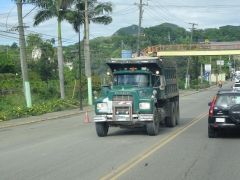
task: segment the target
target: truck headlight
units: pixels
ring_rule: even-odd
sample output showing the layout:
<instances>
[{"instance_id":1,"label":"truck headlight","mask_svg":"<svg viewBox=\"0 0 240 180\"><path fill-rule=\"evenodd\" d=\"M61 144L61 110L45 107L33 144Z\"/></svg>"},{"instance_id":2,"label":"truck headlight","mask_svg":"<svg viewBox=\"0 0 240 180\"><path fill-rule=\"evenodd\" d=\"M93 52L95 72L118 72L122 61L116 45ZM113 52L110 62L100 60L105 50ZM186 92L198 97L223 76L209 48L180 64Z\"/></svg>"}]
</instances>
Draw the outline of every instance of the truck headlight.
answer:
<instances>
[{"instance_id":1,"label":"truck headlight","mask_svg":"<svg viewBox=\"0 0 240 180\"><path fill-rule=\"evenodd\" d=\"M97 109L101 110L104 109L108 109L108 107L107 103L97 103Z\"/></svg>"},{"instance_id":2,"label":"truck headlight","mask_svg":"<svg viewBox=\"0 0 240 180\"><path fill-rule=\"evenodd\" d=\"M143 103L139 103L139 108L142 109L150 109L150 103L148 102L141 102Z\"/></svg>"}]
</instances>

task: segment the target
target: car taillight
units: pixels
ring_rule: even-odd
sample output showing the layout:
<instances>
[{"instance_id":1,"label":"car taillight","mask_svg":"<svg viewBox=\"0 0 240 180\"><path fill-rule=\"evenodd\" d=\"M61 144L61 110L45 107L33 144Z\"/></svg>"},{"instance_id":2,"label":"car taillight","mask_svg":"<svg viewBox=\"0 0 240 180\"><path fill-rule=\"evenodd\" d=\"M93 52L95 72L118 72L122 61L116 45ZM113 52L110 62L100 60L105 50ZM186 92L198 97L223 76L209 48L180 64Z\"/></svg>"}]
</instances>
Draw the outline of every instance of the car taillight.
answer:
<instances>
[{"instance_id":1,"label":"car taillight","mask_svg":"<svg viewBox=\"0 0 240 180\"><path fill-rule=\"evenodd\" d=\"M215 95L212 101L212 103L209 110L209 116L213 116L214 110L214 106L216 101L217 95Z\"/></svg>"}]
</instances>

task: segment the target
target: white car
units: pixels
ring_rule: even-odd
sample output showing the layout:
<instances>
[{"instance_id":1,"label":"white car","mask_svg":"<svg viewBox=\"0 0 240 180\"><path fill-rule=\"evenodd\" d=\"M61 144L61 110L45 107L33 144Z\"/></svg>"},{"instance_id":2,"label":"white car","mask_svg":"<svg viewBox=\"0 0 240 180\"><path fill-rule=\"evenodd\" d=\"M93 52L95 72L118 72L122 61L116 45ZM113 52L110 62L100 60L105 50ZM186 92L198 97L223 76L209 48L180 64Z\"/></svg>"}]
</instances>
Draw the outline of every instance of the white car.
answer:
<instances>
[{"instance_id":1,"label":"white car","mask_svg":"<svg viewBox=\"0 0 240 180\"><path fill-rule=\"evenodd\" d=\"M233 87L232 85L232 91L240 91L240 83L235 83Z\"/></svg>"},{"instance_id":2,"label":"white car","mask_svg":"<svg viewBox=\"0 0 240 180\"><path fill-rule=\"evenodd\" d=\"M235 83L240 82L240 76L235 76Z\"/></svg>"}]
</instances>

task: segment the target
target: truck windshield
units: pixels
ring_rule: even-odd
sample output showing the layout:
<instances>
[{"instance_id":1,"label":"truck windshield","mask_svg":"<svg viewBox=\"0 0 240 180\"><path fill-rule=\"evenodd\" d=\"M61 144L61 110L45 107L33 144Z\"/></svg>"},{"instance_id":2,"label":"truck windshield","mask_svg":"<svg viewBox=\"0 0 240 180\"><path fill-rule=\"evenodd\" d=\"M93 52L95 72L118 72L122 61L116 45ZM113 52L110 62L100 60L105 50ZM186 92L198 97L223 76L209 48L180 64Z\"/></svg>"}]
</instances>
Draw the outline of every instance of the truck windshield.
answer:
<instances>
[{"instance_id":1,"label":"truck windshield","mask_svg":"<svg viewBox=\"0 0 240 180\"><path fill-rule=\"evenodd\" d=\"M141 87L145 87L149 86L149 75L145 74L116 74L118 75L114 75L114 83L112 84L117 85L131 85Z\"/></svg>"}]
</instances>

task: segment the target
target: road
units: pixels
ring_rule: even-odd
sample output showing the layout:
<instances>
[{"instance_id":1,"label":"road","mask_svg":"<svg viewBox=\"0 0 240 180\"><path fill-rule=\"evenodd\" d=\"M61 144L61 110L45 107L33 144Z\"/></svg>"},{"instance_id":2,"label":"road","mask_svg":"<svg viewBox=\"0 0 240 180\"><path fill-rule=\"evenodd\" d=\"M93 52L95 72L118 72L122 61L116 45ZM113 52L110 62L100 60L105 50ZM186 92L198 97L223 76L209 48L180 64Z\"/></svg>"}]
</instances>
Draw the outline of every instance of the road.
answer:
<instances>
[{"instance_id":1,"label":"road","mask_svg":"<svg viewBox=\"0 0 240 180\"><path fill-rule=\"evenodd\" d=\"M64 117L52 120L27 124L19 126L0 129L0 179L3 180L69 180L87 180L110 179L133 180L159 179L164 180L234 180L239 179L240 173L239 168L240 156L238 156L240 145L240 135L232 136L227 134L223 134L213 139L208 139L207 128L207 118L208 108L207 103L211 101L218 88L217 87L201 92L180 98L180 124L174 128L160 127L160 132L158 136L149 136L145 129L130 129L110 128L109 132L107 137L97 137L94 123L84 123L85 114L79 114L68 117ZM228 84L224 84L222 90L229 90L233 82L229 82ZM92 119L93 112L89 112L89 118Z\"/></svg>"}]
</instances>

